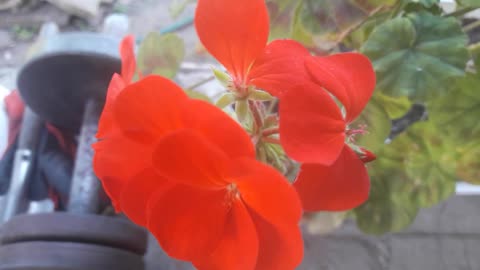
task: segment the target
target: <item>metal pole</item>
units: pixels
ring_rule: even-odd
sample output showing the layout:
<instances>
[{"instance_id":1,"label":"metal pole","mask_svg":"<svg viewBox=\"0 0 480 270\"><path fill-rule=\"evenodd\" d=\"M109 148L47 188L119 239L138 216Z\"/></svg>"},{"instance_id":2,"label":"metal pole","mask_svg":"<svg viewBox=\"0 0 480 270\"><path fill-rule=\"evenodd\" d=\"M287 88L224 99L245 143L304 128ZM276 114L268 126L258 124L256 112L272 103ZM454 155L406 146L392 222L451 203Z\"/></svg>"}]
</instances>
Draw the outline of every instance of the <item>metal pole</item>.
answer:
<instances>
[{"instance_id":1,"label":"metal pole","mask_svg":"<svg viewBox=\"0 0 480 270\"><path fill-rule=\"evenodd\" d=\"M24 212L28 209L28 201L26 197L26 188L28 184L28 178L35 156L35 152L39 139L40 133L43 123L37 115L26 106L20 131L18 147L15 153L12 174L9 189L6 195L5 202L5 208L3 213L2 222L6 222L15 215Z\"/></svg>"},{"instance_id":2,"label":"metal pole","mask_svg":"<svg viewBox=\"0 0 480 270\"><path fill-rule=\"evenodd\" d=\"M80 134L73 174L69 202L67 208L68 212L84 214L96 214L99 210L99 193L101 189L101 185L94 173L92 164L93 160L93 148L90 146L96 141L95 136L97 131L98 121L102 106L100 102L90 99L85 106L84 116Z\"/></svg>"}]
</instances>

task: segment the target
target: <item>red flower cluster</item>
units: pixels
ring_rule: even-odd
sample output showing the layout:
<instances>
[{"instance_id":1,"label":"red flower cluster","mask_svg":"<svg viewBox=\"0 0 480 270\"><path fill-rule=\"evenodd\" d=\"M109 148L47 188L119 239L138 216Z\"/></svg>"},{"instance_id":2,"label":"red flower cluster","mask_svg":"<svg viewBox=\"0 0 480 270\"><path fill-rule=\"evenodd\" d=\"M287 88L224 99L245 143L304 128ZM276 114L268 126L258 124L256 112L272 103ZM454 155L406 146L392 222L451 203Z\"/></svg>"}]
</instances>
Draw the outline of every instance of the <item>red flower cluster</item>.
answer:
<instances>
[{"instance_id":1,"label":"red flower cluster","mask_svg":"<svg viewBox=\"0 0 480 270\"><path fill-rule=\"evenodd\" d=\"M303 256L303 243L298 224L302 215L301 204L294 189L281 174L271 167L255 160L255 151L249 136L234 120L213 105L187 97L182 89L167 79L156 76L148 76L136 83L128 84L133 72L127 67L128 72L114 76L110 86L106 104L100 120L99 142L95 144L94 168L117 211L122 211L133 221L148 228L155 236L165 251L174 258L190 261L199 269L212 270L219 269L256 269L260 270L294 269L300 262ZM123 55L123 63L134 63L133 57Z\"/></svg>"},{"instance_id":2,"label":"red flower cluster","mask_svg":"<svg viewBox=\"0 0 480 270\"><path fill-rule=\"evenodd\" d=\"M200 39L208 51L222 63L232 77L232 87L238 96L247 96L250 89L261 89L266 91L280 99L280 120L279 127L281 144L290 158L302 163L301 169L294 184L301 198L304 209L309 211L328 210L346 210L356 207L367 199L369 191L369 178L362 160L375 159L371 153L354 145L349 137L357 132L350 130L348 126L359 115L368 102L375 87L375 73L369 60L363 55L356 53L347 53L324 57L314 57L300 44L291 40L277 40L267 44L269 24L267 10L263 0L226 1L222 0L198 0L195 23ZM336 97L343 105L346 111L345 117L330 94Z\"/></svg>"},{"instance_id":3,"label":"red flower cluster","mask_svg":"<svg viewBox=\"0 0 480 270\"><path fill-rule=\"evenodd\" d=\"M290 270L298 266L303 256L303 242L298 224L303 210L346 210L357 206L368 198L369 180L364 162L375 158L373 154L355 145L352 136L361 131L353 130L349 126L359 115L372 95L375 84L374 71L368 59L358 53L347 53L324 57L311 56L306 48L293 40L277 40L267 44L269 28L268 15L264 0L198 0L195 23L200 39L208 51L223 64L231 76L230 89L238 99L248 99L251 92L261 88L279 99L279 127L268 127L268 136L278 130L281 144L289 158L302 164L295 183L291 186L284 176L271 167L256 160L255 146L245 130L220 109L206 102L189 98L180 87L167 79L156 76L148 76L135 83L131 83L135 73L135 62L132 37L126 38L121 46L122 74L114 76L109 87L106 104L100 120L98 136L99 142L94 145L95 151L94 169L117 210L123 212L137 224L147 227L155 236L166 252L174 258L190 261L200 270L230 269L247 270ZM343 105L344 113L337 104L337 99Z\"/></svg>"}]
</instances>

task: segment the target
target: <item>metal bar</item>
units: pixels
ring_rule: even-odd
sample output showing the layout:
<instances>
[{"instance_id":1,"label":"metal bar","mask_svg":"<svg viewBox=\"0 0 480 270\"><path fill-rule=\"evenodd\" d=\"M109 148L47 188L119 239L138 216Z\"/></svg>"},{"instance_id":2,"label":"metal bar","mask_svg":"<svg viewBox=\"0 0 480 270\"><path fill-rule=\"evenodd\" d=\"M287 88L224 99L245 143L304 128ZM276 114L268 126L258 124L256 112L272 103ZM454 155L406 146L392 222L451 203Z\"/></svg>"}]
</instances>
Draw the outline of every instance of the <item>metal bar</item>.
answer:
<instances>
[{"instance_id":1,"label":"metal bar","mask_svg":"<svg viewBox=\"0 0 480 270\"><path fill-rule=\"evenodd\" d=\"M23 118L19 138L19 143L15 154L10 186L5 198L5 206L2 219L2 222L6 222L15 215L24 212L28 209L28 201L26 197L26 188L28 184L28 178L32 164L35 158L35 151L38 143L43 122L36 114L27 107L26 106Z\"/></svg>"},{"instance_id":2,"label":"metal bar","mask_svg":"<svg viewBox=\"0 0 480 270\"><path fill-rule=\"evenodd\" d=\"M96 140L95 135L97 131L98 121L102 106L101 103L92 99L88 101L85 108L83 121L81 129L74 168L69 201L67 208L68 211L74 213L89 214L87 213L96 214L99 210L99 193L101 189L101 185L94 173L92 165L94 152L91 146Z\"/></svg>"}]
</instances>

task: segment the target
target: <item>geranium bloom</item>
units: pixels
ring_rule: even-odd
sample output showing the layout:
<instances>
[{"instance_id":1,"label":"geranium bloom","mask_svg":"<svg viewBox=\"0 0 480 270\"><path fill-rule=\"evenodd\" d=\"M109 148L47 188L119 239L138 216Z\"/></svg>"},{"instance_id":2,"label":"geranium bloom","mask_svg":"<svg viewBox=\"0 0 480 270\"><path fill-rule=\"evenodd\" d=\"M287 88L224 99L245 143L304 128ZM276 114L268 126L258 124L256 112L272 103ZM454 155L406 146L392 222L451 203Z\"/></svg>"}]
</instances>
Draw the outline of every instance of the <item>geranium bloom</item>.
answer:
<instances>
[{"instance_id":1,"label":"geranium bloom","mask_svg":"<svg viewBox=\"0 0 480 270\"><path fill-rule=\"evenodd\" d=\"M363 162L374 158L371 153L355 145L351 137L363 131L353 130L348 125L358 117L370 98L375 87L375 74L371 63L365 56L355 53L345 53L324 57L309 57L306 61L306 66L315 84L307 84L285 94L280 100L280 138L282 145L289 156L302 163L300 172L294 185L299 193L305 210L311 211L326 210L346 210L357 206L367 199L369 191L369 177ZM330 92L343 104L345 111L344 116L333 98L324 89Z\"/></svg>"},{"instance_id":2,"label":"geranium bloom","mask_svg":"<svg viewBox=\"0 0 480 270\"><path fill-rule=\"evenodd\" d=\"M112 78L108 87L106 99L103 111L102 112L101 118L104 119L111 117L112 113L111 109L112 107L113 101L120 92L127 85L131 83L136 71L136 61L134 51L134 37L131 35L124 37L120 45L121 69L121 75L115 73ZM109 125L114 121L106 121L104 120L99 122L97 137L101 138L105 136L113 128Z\"/></svg>"},{"instance_id":3,"label":"geranium bloom","mask_svg":"<svg viewBox=\"0 0 480 270\"><path fill-rule=\"evenodd\" d=\"M249 136L236 122L218 108L203 101L191 99L176 85L167 79L157 76L149 76L136 83L128 85L111 100L111 116L101 118L99 122L108 121L111 129L95 146L94 168L110 197L115 203L116 209L123 212L135 222L148 228L155 236L167 254L178 259L190 261L200 270L230 269L247 270L293 270L300 262L303 256L303 244L298 223L301 217L301 204L294 189L281 174L272 168L255 160L255 152Z\"/></svg>"},{"instance_id":4,"label":"geranium bloom","mask_svg":"<svg viewBox=\"0 0 480 270\"><path fill-rule=\"evenodd\" d=\"M286 91L303 80L309 79L305 71L303 58L311 54L299 43L292 40L277 40L267 44L269 29L269 21L268 12L264 0L248 0L236 1L214 0L198 0L195 18L195 24L199 38L207 50L225 67L232 78L232 90L241 96L248 96L251 86L267 91L274 96L279 96Z\"/></svg>"}]
</instances>

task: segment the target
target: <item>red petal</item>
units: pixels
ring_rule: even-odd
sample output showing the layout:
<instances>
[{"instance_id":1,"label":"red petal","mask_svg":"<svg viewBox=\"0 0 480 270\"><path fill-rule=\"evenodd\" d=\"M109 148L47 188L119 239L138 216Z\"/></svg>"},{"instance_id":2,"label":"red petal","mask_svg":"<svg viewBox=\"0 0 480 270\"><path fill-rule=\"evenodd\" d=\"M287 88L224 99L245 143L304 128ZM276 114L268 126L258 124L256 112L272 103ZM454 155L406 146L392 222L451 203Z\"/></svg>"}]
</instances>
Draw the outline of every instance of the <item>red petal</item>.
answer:
<instances>
[{"instance_id":1,"label":"red petal","mask_svg":"<svg viewBox=\"0 0 480 270\"><path fill-rule=\"evenodd\" d=\"M360 159L363 161L361 162L367 163L376 160L376 155L372 152L363 148L360 147L360 148L363 153L364 154L360 156Z\"/></svg>"},{"instance_id":2,"label":"red petal","mask_svg":"<svg viewBox=\"0 0 480 270\"><path fill-rule=\"evenodd\" d=\"M306 66L315 82L323 87L337 97L345 107L347 112L346 119L348 123L358 117L363 109L367 104L374 91L375 85L375 73L372 65L368 58L359 53L344 53L323 57L311 57L306 62Z\"/></svg>"},{"instance_id":3,"label":"red petal","mask_svg":"<svg viewBox=\"0 0 480 270\"><path fill-rule=\"evenodd\" d=\"M136 61L134 51L134 37L131 35L127 35L122 41L120 47L120 52L122 63L122 68L121 73L122 77L125 81L125 83L129 84L132 80L135 73L136 67Z\"/></svg>"},{"instance_id":4,"label":"red petal","mask_svg":"<svg viewBox=\"0 0 480 270\"><path fill-rule=\"evenodd\" d=\"M153 156L153 164L158 173L173 182L204 188L214 188L223 187L228 184L224 178L224 172L226 164L228 160L224 152L199 133L189 129L183 129L171 133L163 138L156 147Z\"/></svg>"},{"instance_id":5,"label":"red petal","mask_svg":"<svg viewBox=\"0 0 480 270\"><path fill-rule=\"evenodd\" d=\"M300 229L298 225L282 224L271 224L258 215L254 211L250 211L253 220L255 224L259 240L259 251L257 264L254 270L289 270L296 269L303 259L303 241Z\"/></svg>"},{"instance_id":6,"label":"red petal","mask_svg":"<svg viewBox=\"0 0 480 270\"><path fill-rule=\"evenodd\" d=\"M269 29L269 22L267 10L264 0L253 0L231 1L227 3L223 0L199 0L197 6L195 17L195 24L199 38L205 47L217 60L223 64L228 71L234 78L236 83L241 84L245 82L247 72L253 62L262 52L267 42Z\"/></svg>"},{"instance_id":7,"label":"red petal","mask_svg":"<svg viewBox=\"0 0 480 270\"><path fill-rule=\"evenodd\" d=\"M135 223L142 226L147 226L147 216L146 214L148 201L154 193L160 194L160 190L165 191L169 190L174 185L164 178L158 175L152 167L151 167L144 170L128 180L122 189L120 200L120 207L123 213L131 219Z\"/></svg>"},{"instance_id":8,"label":"red petal","mask_svg":"<svg viewBox=\"0 0 480 270\"><path fill-rule=\"evenodd\" d=\"M109 84L105 104L102 113L99 120L98 129L96 136L97 138L102 139L107 137L113 132L116 125L114 119L113 113L114 101L123 88L124 89L126 85L122 77L118 74L114 74Z\"/></svg>"},{"instance_id":9,"label":"red petal","mask_svg":"<svg viewBox=\"0 0 480 270\"><path fill-rule=\"evenodd\" d=\"M168 79L158 76L149 76L137 82L126 87L118 96L115 102L114 113L116 122L123 131L131 138L142 141L149 141L156 140L166 133L176 129L182 126L181 117L181 105L189 99L182 89Z\"/></svg>"},{"instance_id":10,"label":"red petal","mask_svg":"<svg viewBox=\"0 0 480 270\"><path fill-rule=\"evenodd\" d=\"M231 158L245 156L255 158L255 150L250 138L243 128L228 115L215 106L200 100L196 100L192 99L184 107L184 117L183 119L186 126L195 130L203 134L208 140L216 145Z\"/></svg>"},{"instance_id":11,"label":"red petal","mask_svg":"<svg viewBox=\"0 0 480 270\"><path fill-rule=\"evenodd\" d=\"M315 85L307 85L288 92L281 98L279 106L280 120L280 137L281 143L288 155L292 158L300 162L310 163L331 164L336 160L344 145L346 126L340 111L334 100L330 97L328 93L320 89Z\"/></svg>"},{"instance_id":12,"label":"red petal","mask_svg":"<svg viewBox=\"0 0 480 270\"><path fill-rule=\"evenodd\" d=\"M242 198L247 205L265 219L274 224L290 224L294 225L298 224L302 215L302 208L301 203L295 190L285 177L273 168L256 160L243 158L244 159L237 159L232 161L228 178L232 180L237 186Z\"/></svg>"},{"instance_id":13,"label":"red petal","mask_svg":"<svg viewBox=\"0 0 480 270\"><path fill-rule=\"evenodd\" d=\"M224 234L229 209L223 201L226 195L225 190L217 190L213 191L185 186L176 185L167 192L161 192L158 197L155 193L149 203L148 214L148 228L156 238L161 246L168 255L174 258L182 260L197 261L212 253L219 244ZM184 167L187 171L190 168Z\"/></svg>"},{"instance_id":14,"label":"red petal","mask_svg":"<svg viewBox=\"0 0 480 270\"><path fill-rule=\"evenodd\" d=\"M200 259L200 262L194 262L195 267L199 270L241 270L254 269L257 262L258 251L258 239L255 226L248 211L241 200L237 200L233 205L228 215L228 218L223 236L218 246L215 250L212 255Z\"/></svg>"},{"instance_id":15,"label":"red petal","mask_svg":"<svg viewBox=\"0 0 480 270\"><path fill-rule=\"evenodd\" d=\"M124 186L129 179L151 165L151 148L147 145L131 140L120 134L116 134L105 140L101 140L93 145L95 151L93 165L95 173L101 181L106 192L114 204L117 210L120 211L119 202L121 192Z\"/></svg>"},{"instance_id":16,"label":"red petal","mask_svg":"<svg viewBox=\"0 0 480 270\"><path fill-rule=\"evenodd\" d=\"M370 185L369 177L366 168L355 152L348 147L344 147L344 149L336 162L330 166L325 166L317 164L302 164L300 172L294 185L298 192L302 201L305 211L340 211L352 209L360 205L368 198Z\"/></svg>"},{"instance_id":17,"label":"red petal","mask_svg":"<svg viewBox=\"0 0 480 270\"><path fill-rule=\"evenodd\" d=\"M249 84L255 85L256 87L264 90L275 96L280 96L287 91L298 85L311 80L306 70L304 61L310 54L308 50L301 44L292 40L276 40L267 45L262 55L256 60L249 73Z\"/></svg>"}]
</instances>

